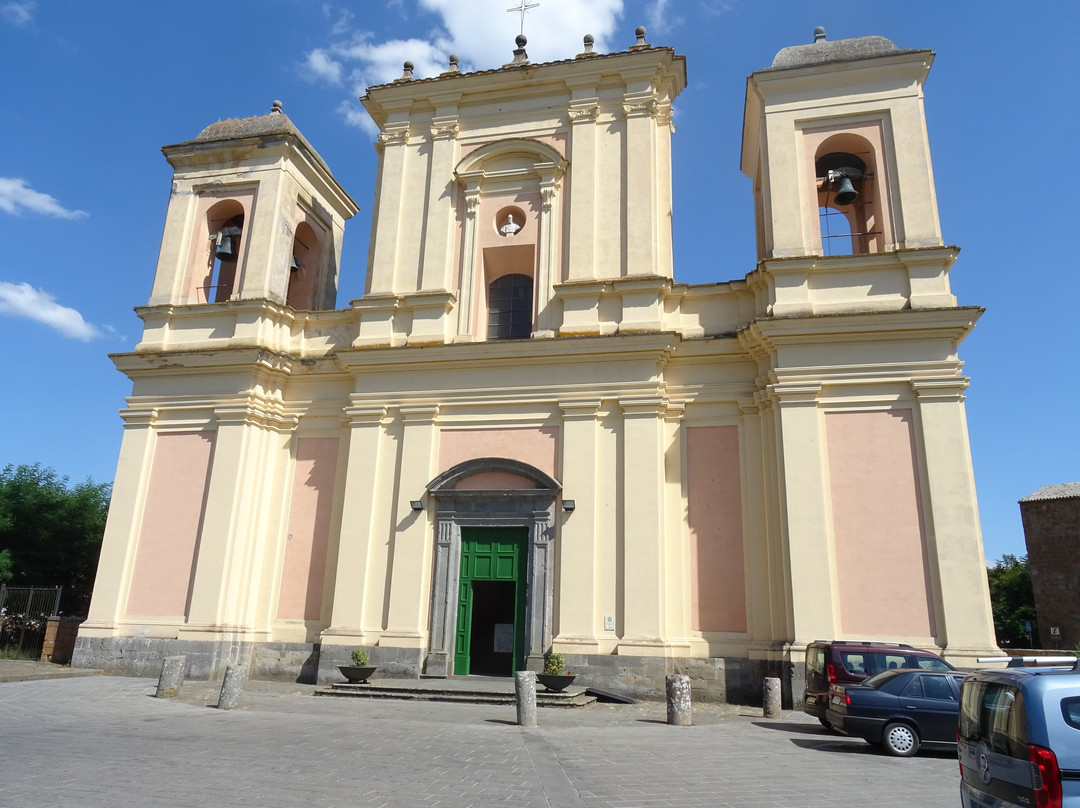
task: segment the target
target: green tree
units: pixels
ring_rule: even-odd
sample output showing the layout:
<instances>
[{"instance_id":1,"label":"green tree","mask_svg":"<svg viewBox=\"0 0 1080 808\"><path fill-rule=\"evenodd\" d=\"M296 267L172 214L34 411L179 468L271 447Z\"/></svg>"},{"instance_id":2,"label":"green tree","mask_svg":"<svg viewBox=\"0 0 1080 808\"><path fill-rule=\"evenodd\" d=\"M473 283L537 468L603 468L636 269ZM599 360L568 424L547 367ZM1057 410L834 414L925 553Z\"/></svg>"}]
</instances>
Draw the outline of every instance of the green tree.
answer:
<instances>
[{"instance_id":1,"label":"green tree","mask_svg":"<svg viewBox=\"0 0 1080 808\"><path fill-rule=\"evenodd\" d=\"M17 586L64 586L62 609L67 614L85 614L88 607L111 494L111 484L97 484L90 480L72 485L53 470L36 464L5 467L0 474L0 581L4 580L6 555L7 584Z\"/></svg>"},{"instance_id":2,"label":"green tree","mask_svg":"<svg viewBox=\"0 0 1080 808\"><path fill-rule=\"evenodd\" d=\"M1031 575L1027 556L1019 557L1006 553L987 570L991 603L997 641L1001 647L1032 647L1032 641L1037 648L1039 643ZM1027 620L1033 624L1030 641L1026 625Z\"/></svg>"}]
</instances>

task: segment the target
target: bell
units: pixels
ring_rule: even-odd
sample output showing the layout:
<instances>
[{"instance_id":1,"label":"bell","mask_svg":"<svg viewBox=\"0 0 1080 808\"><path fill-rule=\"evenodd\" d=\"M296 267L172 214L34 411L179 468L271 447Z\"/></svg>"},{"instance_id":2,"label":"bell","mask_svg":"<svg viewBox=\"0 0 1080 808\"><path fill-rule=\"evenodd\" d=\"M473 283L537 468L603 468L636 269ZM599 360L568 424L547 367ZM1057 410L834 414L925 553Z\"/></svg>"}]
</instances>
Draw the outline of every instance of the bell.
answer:
<instances>
[{"instance_id":1,"label":"bell","mask_svg":"<svg viewBox=\"0 0 1080 808\"><path fill-rule=\"evenodd\" d=\"M290 272L294 273L301 269L301 267L298 263L296 259L295 255L291 257L290 268Z\"/></svg>"},{"instance_id":2,"label":"bell","mask_svg":"<svg viewBox=\"0 0 1080 808\"><path fill-rule=\"evenodd\" d=\"M839 206L845 206L853 204L859 199L859 193L854 187L850 177L844 175L836 185L836 193L834 199L835 204Z\"/></svg>"},{"instance_id":3,"label":"bell","mask_svg":"<svg viewBox=\"0 0 1080 808\"><path fill-rule=\"evenodd\" d=\"M241 228L234 226L227 226L218 233L216 251L216 256L219 260L229 262L237 260L238 243L238 239L242 231Z\"/></svg>"}]
</instances>

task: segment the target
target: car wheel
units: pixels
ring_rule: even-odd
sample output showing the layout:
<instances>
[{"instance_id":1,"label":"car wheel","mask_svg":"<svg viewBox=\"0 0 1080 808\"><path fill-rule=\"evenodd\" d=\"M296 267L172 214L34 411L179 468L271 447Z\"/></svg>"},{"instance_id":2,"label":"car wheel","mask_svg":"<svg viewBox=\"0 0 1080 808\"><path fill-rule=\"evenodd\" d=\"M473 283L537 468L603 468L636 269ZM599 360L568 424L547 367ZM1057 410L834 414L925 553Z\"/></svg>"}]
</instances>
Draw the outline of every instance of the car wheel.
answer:
<instances>
[{"instance_id":1,"label":"car wheel","mask_svg":"<svg viewBox=\"0 0 1080 808\"><path fill-rule=\"evenodd\" d=\"M827 730L832 731L833 727L827 719L823 717L819 717L819 721L822 726Z\"/></svg>"},{"instance_id":2,"label":"car wheel","mask_svg":"<svg viewBox=\"0 0 1080 808\"><path fill-rule=\"evenodd\" d=\"M915 754L919 747L919 737L915 730L907 724L899 723L891 723L885 727L882 737L882 743L889 754L904 757L909 757Z\"/></svg>"}]
</instances>

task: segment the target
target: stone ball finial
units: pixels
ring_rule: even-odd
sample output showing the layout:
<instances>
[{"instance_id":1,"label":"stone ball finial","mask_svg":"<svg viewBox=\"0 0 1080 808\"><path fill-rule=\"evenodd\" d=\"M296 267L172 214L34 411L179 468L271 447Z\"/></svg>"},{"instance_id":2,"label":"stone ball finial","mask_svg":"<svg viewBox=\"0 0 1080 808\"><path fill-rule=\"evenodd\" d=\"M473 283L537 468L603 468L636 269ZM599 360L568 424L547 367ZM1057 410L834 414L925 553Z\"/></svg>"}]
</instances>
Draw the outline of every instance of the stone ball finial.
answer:
<instances>
[{"instance_id":1,"label":"stone ball finial","mask_svg":"<svg viewBox=\"0 0 1080 808\"><path fill-rule=\"evenodd\" d=\"M273 100L272 105L271 114L278 113L283 113L283 106L281 100Z\"/></svg>"},{"instance_id":2,"label":"stone ball finial","mask_svg":"<svg viewBox=\"0 0 1080 808\"><path fill-rule=\"evenodd\" d=\"M587 50L592 48L595 41L594 37L590 34L586 34L583 38L583 42Z\"/></svg>"},{"instance_id":3,"label":"stone ball finial","mask_svg":"<svg viewBox=\"0 0 1080 808\"><path fill-rule=\"evenodd\" d=\"M814 42L817 42L826 40L826 31L824 26L817 26L814 30Z\"/></svg>"},{"instance_id":4,"label":"stone ball finial","mask_svg":"<svg viewBox=\"0 0 1080 808\"><path fill-rule=\"evenodd\" d=\"M449 62L450 68L453 72L457 72L459 69L459 56L453 52L449 57Z\"/></svg>"},{"instance_id":5,"label":"stone ball finial","mask_svg":"<svg viewBox=\"0 0 1080 808\"><path fill-rule=\"evenodd\" d=\"M402 80L412 80L413 78L414 63L410 61L405 61L403 65L403 71Z\"/></svg>"},{"instance_id":6,"label":"stone ball finial","mask_svg":"<svg viewBox=\"0 0 1080 808\"><path fill-rule=\"evenodd\" d=\"M515 42L518 48L521 49L525 48L527 43L527 39L524 35L520 34L515 38Z\"/></svg>"},{"instance_id":7,"label":"stone ball finial","mask_svg":"<svg viewBox=\"0 0 1080 808\"><path fill-rule=\"evenodd\" d=\"M646 44L646 30L645 26L639 26L635 29L636 41L635 45L641 46Z\"/></svg>"}]
</instances>

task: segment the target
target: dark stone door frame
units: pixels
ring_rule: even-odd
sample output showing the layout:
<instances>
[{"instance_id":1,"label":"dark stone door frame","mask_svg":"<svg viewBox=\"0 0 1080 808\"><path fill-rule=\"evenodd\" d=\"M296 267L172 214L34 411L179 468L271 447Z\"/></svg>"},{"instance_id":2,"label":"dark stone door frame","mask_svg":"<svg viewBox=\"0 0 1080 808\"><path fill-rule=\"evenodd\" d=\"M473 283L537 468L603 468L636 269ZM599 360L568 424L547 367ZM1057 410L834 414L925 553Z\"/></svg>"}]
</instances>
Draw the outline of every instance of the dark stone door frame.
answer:
<instances>
[{"instance_id":1,"label":"dark stone door frame","mask_svg":"<svg viewBox=\"0 0 1080 808\"><path fill-rule=\"evenodd\" d=\"M555 508L561 485L549 476L531 465L504 458L480 458L458 464L434 479L426 488L436 503L434 562L429 650L423 670L428 676L445 677L452 672L461 558L461 528L469 526L485 527L522 526L529 528L526 615L526 670L542 671L545 650L551 646L553 608ZM465 477L492 472L508 473L531 481L533 488L472 490L455 488Z\"/></svg>"}]
</instances>

